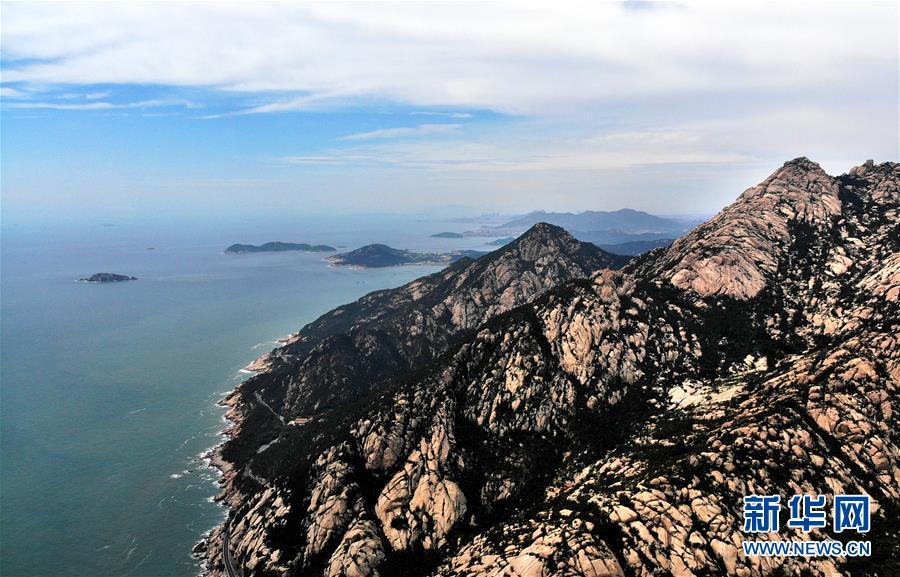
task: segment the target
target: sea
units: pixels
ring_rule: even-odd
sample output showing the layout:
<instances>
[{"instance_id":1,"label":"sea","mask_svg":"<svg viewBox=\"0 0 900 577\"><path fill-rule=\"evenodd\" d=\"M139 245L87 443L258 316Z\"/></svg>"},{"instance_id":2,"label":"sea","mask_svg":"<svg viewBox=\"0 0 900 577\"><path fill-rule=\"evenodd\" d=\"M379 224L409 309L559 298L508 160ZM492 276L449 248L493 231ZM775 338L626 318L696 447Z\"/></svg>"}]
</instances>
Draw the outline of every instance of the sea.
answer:
<instances>
[{"instance_id":1,"label":"sea","mask_svg":"<svg viewBox=\"0 0 900 577\"><path fill-rule=\"evenodd\" d=\"M246 376L242 367L327 310L375 290L398 286L439 268L415 266L374 269L352 269L329 266L323 254L294 252L233 255L222 253L228 244L278 241L333 245L343 251L376 242L413 250L490 249L485 238L430 238L432 233L470 229L469 225L413 216L376 215L355 217L251 219L209 222L150 222L135 218L55 223L3 222L0 244L0 571L1 576L82 577L123 576L176 577L197 575L199 568L190 551L201 536L224 518L225 511L215 502L217 473L206 466L201 455L221 440L224 410L216 403ZM108 284L76 282L97 272L133 275L140 280Z\"/></svg>"}]
</instances>

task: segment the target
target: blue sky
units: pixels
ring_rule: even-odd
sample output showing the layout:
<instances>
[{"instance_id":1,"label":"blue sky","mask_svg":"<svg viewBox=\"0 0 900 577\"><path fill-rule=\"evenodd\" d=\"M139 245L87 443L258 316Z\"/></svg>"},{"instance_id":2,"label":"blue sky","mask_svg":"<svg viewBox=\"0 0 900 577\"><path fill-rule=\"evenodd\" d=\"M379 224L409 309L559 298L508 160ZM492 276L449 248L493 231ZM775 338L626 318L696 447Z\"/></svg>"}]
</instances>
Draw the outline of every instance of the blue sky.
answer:
<instances>
[{"instance_id":1,"label":"blue sky","mask_svg":"<svg viewBox=\"0 0 900 577\"><path fill-rule=\"evenodd\" d=\"M836 174L868 158L898 160L898 3L564 3L548 5L521 3L335 4L2 4L2 205L4 219L138 216L337 213L348 212L466 212L637 208L659 213L714 212L787 159L805 154Z\"/></svg>"}]
</instances>

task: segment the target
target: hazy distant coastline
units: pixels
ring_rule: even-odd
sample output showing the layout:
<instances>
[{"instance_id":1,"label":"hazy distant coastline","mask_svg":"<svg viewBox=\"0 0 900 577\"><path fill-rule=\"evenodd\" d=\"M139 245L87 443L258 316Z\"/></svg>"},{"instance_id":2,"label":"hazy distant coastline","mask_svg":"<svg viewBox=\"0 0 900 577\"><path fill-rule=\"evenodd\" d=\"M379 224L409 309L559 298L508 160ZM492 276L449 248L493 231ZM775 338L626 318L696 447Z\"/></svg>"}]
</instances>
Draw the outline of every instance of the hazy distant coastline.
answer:
<instances>
[{"instance_id":1,"label":"hazy distant coastline","mask_svg":"<svg viewBox=\"0 0 900 577\"><path fill-rule=\"evenodd\" d=\"M379 268L408 265L446 265L466 257L471 258L477 258L487 253L481 251L467 250L454 251L443 253L424 253L395 248L382 244L370 244L349 252L331 256L325 259L333 265L366 268Z\"/></svg>"}]
</instances>

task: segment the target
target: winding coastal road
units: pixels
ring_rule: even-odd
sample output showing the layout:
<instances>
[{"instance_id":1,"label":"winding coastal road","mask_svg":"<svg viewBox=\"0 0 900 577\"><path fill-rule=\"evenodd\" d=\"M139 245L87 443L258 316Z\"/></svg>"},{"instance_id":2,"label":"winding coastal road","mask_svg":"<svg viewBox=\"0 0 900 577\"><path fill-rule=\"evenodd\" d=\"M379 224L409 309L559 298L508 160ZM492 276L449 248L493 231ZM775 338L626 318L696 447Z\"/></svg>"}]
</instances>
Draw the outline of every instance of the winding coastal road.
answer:
<instances>
[{"instance_id":1,"label":"winding coastal road","mask_svg":"<svg viewBox=\"0 0 900 577\"><path fill-rule=\"evenodd\" d=\"M242 577L240 571L236 570L233 563L233 560L230 549L230 520L225 526L223 533L223 559L226 572L229 577Z\"/></svg>"}]
</instances>

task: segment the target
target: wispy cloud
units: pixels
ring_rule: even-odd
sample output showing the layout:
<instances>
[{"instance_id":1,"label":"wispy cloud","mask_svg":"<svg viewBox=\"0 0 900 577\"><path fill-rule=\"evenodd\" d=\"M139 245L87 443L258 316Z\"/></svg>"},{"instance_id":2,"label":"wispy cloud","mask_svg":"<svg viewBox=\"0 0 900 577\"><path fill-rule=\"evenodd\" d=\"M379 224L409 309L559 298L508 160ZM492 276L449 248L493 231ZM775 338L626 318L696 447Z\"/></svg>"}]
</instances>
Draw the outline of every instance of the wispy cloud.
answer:
<instances>
[{"instance_id":1,"label":"wispy cloud","mask_svg":"<svg viewBox=\"0 0 900 577\"><path fill-rule=\"evenodd\" d=\"M65 100L97 100L106 98L112 94L108 91L103 91L101 92L75 93L73 92L64 93L57 96L57 98Z\"/></svg>"},{"instance_id":2,"label":"wispy cloud","mask_svg":"<svg viewBox=\"0 0 900 577\"><path fill-rule=\"evenodd\" d=\"M173 107L192 108L198 106L190 101L179 99L151 99L124 103L115 103L104 101L81 102L81 103L34 101L4 103L3 107L14 109L38 109L68 111L91 111L137 109Z\"/></svg>"},{"instance_id":3,"label":"wispy cloud","mask_svg":"<svg viewBox=\"0 0 900 577\"><path fill-rule=\"evenodd\" d=\"M236 115L273 113L297 111L309 111L333 108L352 102L353 93L346 91L326 91L321 93L304 95L296 97L276 100L272 102L238 110L233 113Z\"/></svg>"},{"instance_id":4,"label":"wispy cloud","mask_svg":"<svg viewBox=\"0 0 900 577\"><path fill-rule=\"evenodd\" d=\"M410 113L411 115L418 116L428 116L445 117L457 119L468 119L473 117L472 113L460 112L451 112L429 111L415 111Z\"/></svg>"},{"instance_id":5,"label":"wispy cloud","mask_svg":"<svg viewBox=\"0 0 900 577\"><path fill-rule=\"evenodd\" d=\"M2 87L0 90L0 97L7 98L23 98L28 95L16 89L9 87Z\"/></svg>"},{"instance_id":6,"label":"wispy cloud","mask_svg":"<svg viewBox=\"0 0 900 577\"><path fill-rule=\"evenodd\" d=\"M403 127L389 128L351 134L338 138L342 141L359 141L378 140L443 135L456 132L461 128L462 124L423 124L413 127Z\"/></svg>"},{"instance_id":7,"label":"wispy cloud","mask_svg":"<svg viewBox=\"0 0 900 577\"><path fill-rule=\"evenodd\" d=\"M342 149L333 149L321 154L282 157L278 161L288 164L314 166L349 165L412 168L433 171L470 172L508 172L613 170L663 164L707 164L752 161L753 157L735 150L722 149L690 130L626 132L576 138L546 136L540 139L526 138L516 135L486 138L479 141L445 141L373 142Z\"/></svg>"}]
</instances>

